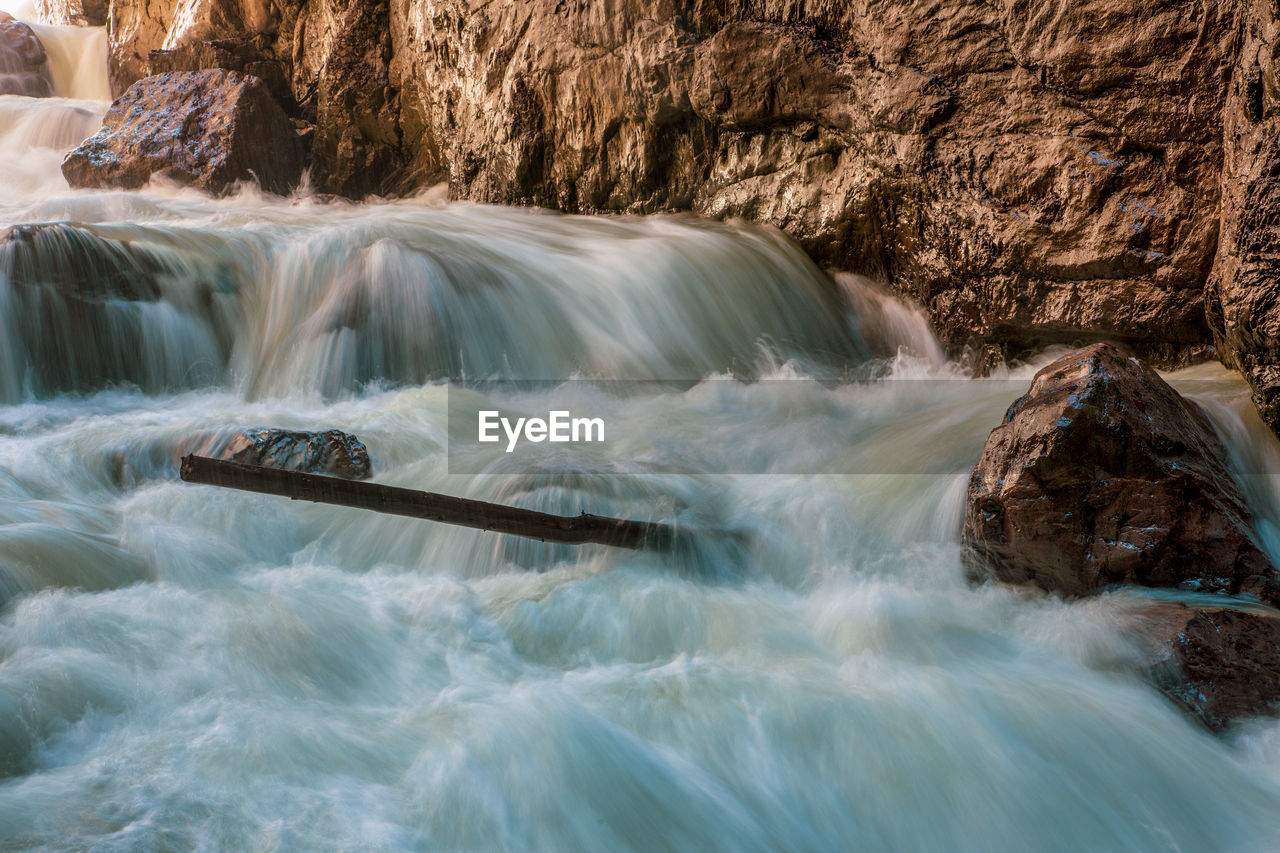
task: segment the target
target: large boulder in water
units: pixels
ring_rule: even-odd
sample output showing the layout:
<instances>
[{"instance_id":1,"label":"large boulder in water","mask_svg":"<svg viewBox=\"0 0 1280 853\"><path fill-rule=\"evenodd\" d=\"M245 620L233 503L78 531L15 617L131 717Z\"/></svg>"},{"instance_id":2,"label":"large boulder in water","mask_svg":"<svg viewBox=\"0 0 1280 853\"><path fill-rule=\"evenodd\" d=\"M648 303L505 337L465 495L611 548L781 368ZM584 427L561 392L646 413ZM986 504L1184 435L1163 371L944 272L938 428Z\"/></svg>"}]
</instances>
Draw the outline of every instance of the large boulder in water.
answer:
<instances>
[{"instance_id":1,"label":"large boulder in water","mask_svg":"<svg viewBox=\"0 0 1280 853\"><path fill-rule=\"evenodd\" d=\"M0 12L0 95L19 95L33 97L49 97L53 91L49 75L46 51L36 35L26 24L15 20L7 14Z\"/></svg>"},{"instance_id":2,"label":"large boulder in water","mask_svg":"<svg viewBox=\"0 0 1280 853\"><path fill-rule=\"evenodd\" d=\"M1269 603L1280 601L1280 587L1274 567L1253 541L1250 511L1227 467L1225 450L1203 410L1181 396L1147 366L1107 343L1076 350L1038 372L1028 393L1013 403L1003 422L990 435L970 479L963 534L971 573L1013 583L1027 583L1068 595L1080 595L1111 584L1182 585L1210 592L1253 593Z\"/></svg>"},{"instance_id":3,"label":"large boulder in water","mask_svg":"<svg viewBox=\"0 0 1280 853\"><path fill-rule=\"evenodd\" d=\"M102 130L68 155L62 166L63 174L73 187L104 187L139 188L156 174L219 194L239 181L255 180L267 191L285 194L298 184L304 165L304 151L293 125L260 78L218 69L164 74L140 80L110 107Z\"/></svg>"},{"instance_id":4,"label":"large boulder in water","mask_svg":"<svg viewBox=\"0 0 1280 853\"><path fill-rule=\"evenodd\" d=\"M366 447L356 436L336 430L320 431L293 431L271 428L222 431L197 439L181 451L197 455L277 469L329 475L350 479L364 479L371 475L371 463Z\"/></svg>"}]
</instances>

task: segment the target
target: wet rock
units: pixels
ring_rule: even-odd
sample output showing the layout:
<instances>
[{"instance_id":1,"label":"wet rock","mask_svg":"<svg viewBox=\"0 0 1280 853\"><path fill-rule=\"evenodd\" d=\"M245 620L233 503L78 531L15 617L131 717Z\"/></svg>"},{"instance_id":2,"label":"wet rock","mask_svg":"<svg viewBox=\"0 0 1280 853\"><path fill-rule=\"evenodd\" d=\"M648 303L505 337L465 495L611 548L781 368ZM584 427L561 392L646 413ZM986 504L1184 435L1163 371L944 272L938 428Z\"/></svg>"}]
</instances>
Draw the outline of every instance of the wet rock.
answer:
<instances>
[{"instance_id":1,"label":"wet rock","mask_svg":"<svg viewBox=\"0 0 1280 853\"><path fill-rule=\"evenodd\" d=\"M104 120L104 128L68 155L61 170L72 187L105 187L138 188L157 175L215 193L226 191L237 181L255 180L267 191L286 194L299 183L305 156L293 125L259 78L222 70L163 74L140 81L113 103Z\"/></svg>"},{"instance_id":2,"label":"wet rock","mask_svg":"<svg viewBox=\"0 0 1280 853\"><path fill-rule=\"evenodd\" d=\"M288 44L278 45L277 40L291 31L293 21L303 3L291 0L154 0L146 3L118 2L110 5L108 26L109 44L109 72L113 93L119 95L136 82L148 76L151 51L178 49L201 42L214 42L226 39L249 39L265 58L286 59L290 54Z\"/></svg>"},{"instance_id":3,"label":"wet rock","mask_svg":"<svg viewBox=\"0 0 1280 853\"><path fill-rule=\"evenodd\" d=\"M401 128L403 123L398 88L392 81L392 46L389 1L289 0L268 3L260 0L159 0L145 4L117 4L112 9L110 64L113 89L119 93L152 71L221 67L260 75L289 111L297 104L297 117L314 124L315 187L323 191L358 198L373 193L386 195L415 189L424 181L410 179ZM285 71L291 95L283 98L275 72L260 63L275 63Z\"/></svg>"},{"instance_id":4,"label":"wet rock","mask_svg":"<svg viewBox=\"0 0 1280 853\"><path fill-rule=\"evenodd\" d=\"M963 533L971 574L1017 584L1027 583L1066 595L1082 595L1109 585L1181 586L1212 592L1251 593L1268 602L1280 602L1280 582L1274 568L1253 541L1250 512L1228 469L1225 450L1203 410L1183 398L1146 365L1106 344L1087 347L1057 360L1037 373L1029 392L1010 407L1003 422L990 435L970 479Z\"/></svg>"},{"instance_id":5,"label":"wet rock","mask_svg":"<svg viewBox=\"0 0 1280 853\"><path fill-rule=\"evenodd\" d=\"M1280 615L1273 611L1228 609L1223 607L1191 607L1176 603L1152 603L1136 613L1129 628L1146 655L1155 683L1172 701L1213 730L1219 730L1240 719L1272 713L1280 706Z\"/></svg>"},{"instance_id":6,"label":"wet rock","mask_svg":"<svg viewBox=\"0 0 1280 853\"><path fill-rule=\"evenodd\" d=\"M224 431L188 444L181 452L278 469L329 475L351 479L365 479L371 474L371 463L366 447L353 435L336 430L322 431L292 431L268 428Z\"/></svg>"},{"instance_id":7,"label":"wet rock","mask_svg":"<svg viewBox=\"0 0 1280 853\"><path fill-rule=\"evenodd\" d=\"M1014 356L1044 345L1114 340L1157 364L1175 364L1213 356L1209 343L1247 374L1269 423L1280 424L1280 361L1273 281L1276 138L1275 12L1261 0L1206 5L1194 0L1053 0L1045 4L956 0L940 20L935 2L847 4L617 2L607 9L555 0L521 0L474 9L466 4L335 0L157 0L112 7L112 77L120 88L146 74L149 53L223 39L237 39L284 66L305 117L314 118L317 185L347 195L396 192L447 180L452 196L487 202L542 205L572 212L691 210L712 217L740 217L781 227L819 262L875 278L924 306L948 349Z\"/></svg>"},{"instance_id":8,"label":"wet rock","mask_svg":"<svg viewBox=\"0 0 1280 853\"><path fill-rule=\"evenodd\" d=\"M401 113L398 89L391 83L392 43L389 3L358 0L313 0L299 13L295 33L294 90L314 93L315 133L313 152L318 189L356 199L371 194L388 195L415 189L415 184L405 174L406 165L401 136Z\"/></svg>"},{"instance_id":9,"label":"wet rock","mask_svg":"<svg viewBox=\"0 0 1280 853\"><path fill-rule=\"evenodd\" d=\"M1280 16L1272 3L1251 3L1243 13L1241 32L1242 45L1235 61L1224 118L1226 154L1222 175L1222 223L1216 264L1207 289L1209 319L1223 362L1239 370L1252 388L1254 401L1265 422L1280 435L1280 84L1277 80L1276 53L1272 46L1280 43Z\"/></svg>"},{"instance_id":10,"label":"wet rock","mask_svg":"<svg viewBox=\"0 0 1280 853\"><path fill-rule=\"evenodd\" d=\"M109 0L36 0L35 6L39 21L55 25L104 26L107 24Z\"/></svg>"},{"instance_id":11,"label":"wet rock","mask_svg":"<svg viewBox=\"0 0 1280 853\"><path fill-rule=\"evenodd\" d=\"M1186 0L1053 2L1046 6L961 0L939 21L936 4L919 1L854 5L734 4L614 4L607 15L551 0L525 0L475 13L463 4L392 5L392 85L399 90L405 151L422 181L446 176L455 195L483 201L545 205L578 212L688 209L714 217L736 216L780 226L820 262L877 278L925 305L951 349L995 343L1010 355L1050 343L1113 339L1169 363L1207 355L1202 285L1214 253L1225 65L1232 57L1235 22L1231 9Z\"/></svg>"},{"instance_id":12,"label":"wet rock","mask_svg":"<svg viewBox=\"0 0 1280 853\"><path fill-rule=\"evenodd\" d=\"M152 50L149 55L149 77L172 72L191 72L212 69L224 69L260 79L285 111L290 114L298 109L284 64L274 59L265 57L255 44L245 39L225 39L216 41L198 41L168 50Z\"/></svg>"},{"instance_id":13,"label":"wet rock","mask_svg":"<svg viewBox=\"0 0 1280 853\"><path fill-rule=\"evenodd\" d=\"M50 97L53 91L44 47L29 26L6 15L0 19L0 95L19 95L31 97Z\"/></svg>"}]
</instances>

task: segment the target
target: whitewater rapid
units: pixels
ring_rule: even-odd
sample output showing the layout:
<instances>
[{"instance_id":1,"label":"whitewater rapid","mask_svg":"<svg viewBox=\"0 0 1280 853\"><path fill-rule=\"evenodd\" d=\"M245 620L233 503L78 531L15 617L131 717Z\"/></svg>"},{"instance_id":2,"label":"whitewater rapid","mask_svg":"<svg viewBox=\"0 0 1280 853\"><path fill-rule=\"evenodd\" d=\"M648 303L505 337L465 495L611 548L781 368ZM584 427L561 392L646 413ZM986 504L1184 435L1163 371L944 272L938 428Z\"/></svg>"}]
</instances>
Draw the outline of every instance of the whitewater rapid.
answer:
<instances>
[{"instance_id":1,"label":"whitewater rapid","mask_svg":"<svg viewBox=\"0 0 1280 853\"><path fill-rule=\"evenodd\" d=\"M251 189L221 200L158 185L137 193L69 191L55 168L63 153L95 128L106 98L87 89L39 104L0 97L0 226L44 224L0 244L0 849L81 850L1039 850L1264 851L1280 836L1280 725L1264 720L1217 739L1184 718L1143 679L1142 659L1120 628L1143 594L1123 590L1072 603L964 581L958 538L967 474L988 433L1034 373L1034 363L978 381L945 360L919 314L852 276L833 282L777 232L679 217L586 218L419 199L361 204L262 197ZM350 430L368 444L376 481L562 512L586 511L741 532L744 538L674 555L543 545L422 522L181 484L175 458L191 435L248 426ZM449 383L491 378L566 380L521 402L572 400L604 417L623 457L567 452L526 467L495 450L469 475L449 465ZM1213 365L1171 376L1207 405L1228 442L1270 554L1280 558L1280 455L1238 380ZM576 379L688 380L612 397ZM42 28L45 44L97 35Z\"/></svg>"}]
</instances>

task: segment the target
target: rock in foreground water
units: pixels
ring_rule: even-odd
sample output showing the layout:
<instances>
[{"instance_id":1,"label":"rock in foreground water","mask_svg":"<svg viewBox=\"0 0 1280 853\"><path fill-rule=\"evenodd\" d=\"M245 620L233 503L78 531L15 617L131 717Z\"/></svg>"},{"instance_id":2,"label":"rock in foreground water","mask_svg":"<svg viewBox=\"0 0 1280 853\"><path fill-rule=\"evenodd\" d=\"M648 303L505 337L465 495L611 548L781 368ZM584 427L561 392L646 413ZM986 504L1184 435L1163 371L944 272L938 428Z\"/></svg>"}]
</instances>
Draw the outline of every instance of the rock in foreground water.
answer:
<instances>
[{"instance_id":1,"label":"rock in foreground water","mask_svg":"<svg viewBox=\"0 0 1280 853\"><path fill-rule=\"evenodd\" d=\"M371 463L366 447L356 436L338 430L318 431L293 431L271 428L221 432L204 438L189 451L197 455L277 469L329 475L350 479L364 479L371 475Z\"/></svg>"},{"instance_id":2,"label":"rock in foreground water","mask_svg":"<svg viewBox=\"0 0 1280 853\"><path fill-rule=\"evenodd\" d=\"M284 194L297 185L304 166L304 152L292 123L259 78L219 69L163 74L139 81L113 103L104 120L104 128L68 155L61 170L73 188L95 187L140 188L156 174L218 194L240 181L255 180L267 191Z\"/></svg>"},{"instance_id":3,"label":"rock in foreground water","mask_svg":"<svg viewBox=\"0 0 1280 853\"><path fill-rule=\"evenodd\" d=\"M1174 702L1211 729L1218 730L1238 719L1272 712L1280 698L1280 615L1260 610L1240 610L1217 607L1191 607L1170 601L1150 604L1136 614L1131 630L1148 657L1156 686Z\"/></svg>"},{"instance_id":4,"label":"rock in foreground water","mask_svg":"<svg viewBox=\"0 0 1280 853\"><path fill-rule=\"evenodd\" d=\"M18 95L32 97L49 97L52 92L45 49L31 28L0 11L0 95Z\"/></svg>"},{"instance_id":5,"label":"rock in foreground water","mask_svg":"<svg viewBox=\"0 0 1280 853\"><path fill-rule=\"evenodd\" d=\"M1010 407L1003 423L991 433L970 479L963 535L972 574L1014 583L1027 583L1067 595L1080 595L1113 584L1189 587L1212 592L1252 593L1273 604L1280 599L1275 570L1253 540L1250 511L1227 468L1225 449L1202 410L1179 395L1150 368L1111 345L1099 344L1075 351L1037 372L1029 392Z\"/></svg>"}]
</instances>

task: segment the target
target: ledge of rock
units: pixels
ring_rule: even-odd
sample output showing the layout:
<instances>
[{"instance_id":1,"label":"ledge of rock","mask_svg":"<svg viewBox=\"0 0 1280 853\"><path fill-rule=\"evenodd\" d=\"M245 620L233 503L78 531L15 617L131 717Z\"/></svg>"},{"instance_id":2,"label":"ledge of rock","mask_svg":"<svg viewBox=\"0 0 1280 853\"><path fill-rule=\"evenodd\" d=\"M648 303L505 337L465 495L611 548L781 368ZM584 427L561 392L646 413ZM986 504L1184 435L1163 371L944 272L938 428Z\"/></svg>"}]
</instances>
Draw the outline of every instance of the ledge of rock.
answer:
<instances>
[{"instance_id":1,"label":"ledge of rock","mask_svg":"<svg viewBox=\"0 0 1280 853\"><path fill-rule=\"evenodd\" d=\"M267 191L284 195L298 184L304 165L304 150L293 125L261 79L230 71L210 70L162 74L139 81L110 107L101 130L68 155L61 170L72 187L114 187L130 189L141 187L155 174L218 194L240 181L255 180Z\"/></svg>"},{"instance_id":2,"label":"ledge of rock","mask_svg":"<svg viewBox=\"0 0 1280 853\"><path fill-rule=\"evenodd\" d=\"M1037 372L1029 392L1010 407L1003 423L991 433L970 479L963 533L970 573L1016 584L1028 583L1067 595L1081 595L1112 584L1183 586L1209 592L1251 593L1268 602L1280 601L1280 587L1274 567L1253 541L1250 512L1227 467L1225 450L1203 410L1178 394L1148 366L1103 343L1072 352Z\"/></svg>"},{"instance_id":3,"label":"ledge of rock","mask_svg":"<svg viewBox=\"0 0 1280 853\"><path fill-rule=\"evenodd\" d=\"M10 15L0 11L0 95L18 95L32 97L49 97L53 91L48 71L47 56L44 47L29 26L13 19Z\"/></svg>"},{"instance_id":4,"label":"ledge of rock","mask_svg":"<svg viewBox=\"0 0 1280 853\"><path fill-rule=\"evenodd\" d=\"M293 431L271 428L224 431L200 438L180 449L179 457L191 453L202 456L277 469L335 476L350 479L365 479L371 475L371 463L366 447L356 436L336 430L320 431Z\"/></svg>"},{"instance_id":5,"label":"ledge of rock","mask_svg":"<svg viewBox=\"0 0 1280 853\"><path fill-rule=\"evenodd\" d=\"M46 23L60 25L92 26L96 27L106 25L108 16L109 0L35 0L35 9L39 20Z\"/></svg>"},{"instance_id":6,"label":"ledge of rock","mask_svg":"<svg viewBox=\"0 0 1280 853\"><path fill-rule=\"evenodd\" d=\"M1136 613L1129 630L1144 651L1156 686L1173 701L1212 730L1218 730L1239 719L1273 712L1280 701L1280 614L1261 610L1242 610L1219 607L1190 607L1182 604L1161 602L1148 605Z\"/></svg>"}]
</instances>

